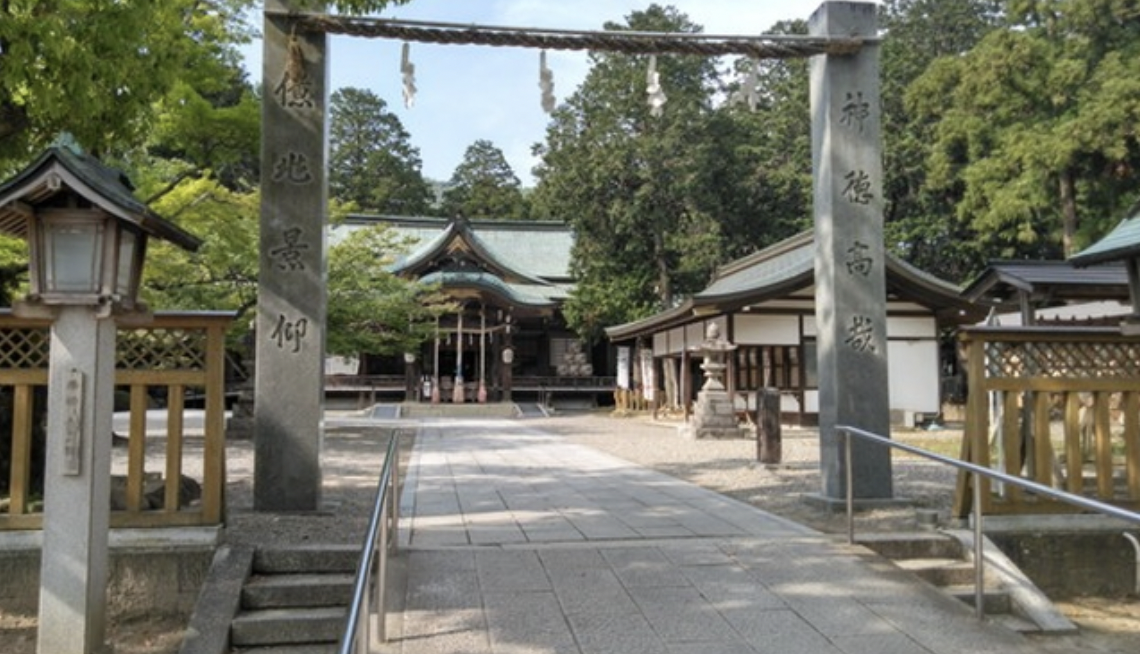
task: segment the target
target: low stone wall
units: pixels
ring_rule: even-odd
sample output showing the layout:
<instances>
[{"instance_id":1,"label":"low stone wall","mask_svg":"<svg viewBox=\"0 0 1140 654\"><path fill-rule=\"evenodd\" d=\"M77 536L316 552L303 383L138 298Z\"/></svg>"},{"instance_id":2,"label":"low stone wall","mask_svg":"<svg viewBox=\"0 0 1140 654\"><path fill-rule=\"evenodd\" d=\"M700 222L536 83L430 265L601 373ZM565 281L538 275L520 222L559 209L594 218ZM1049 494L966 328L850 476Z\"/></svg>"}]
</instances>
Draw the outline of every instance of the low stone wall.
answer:
<instances>
[{"instance_id":1,"label":"low stone wall","mask_svg":"<svg viewBox=\"0 0 1140 654\"><path fill-rule=\"evenodd\" d=\"M1140 533L1140 528L1127 527L1121 528L1067 530L1060 528L1009 530L988 533L989 538L1051 599L1064 599L1082 596L1116 597L1136 593L1136 561L1134 548L1121 533L1126 530L1134 534ZM1059 520L1050 516L1049 521Z\"/></svg>"},{"instance_id":2,"label":"low stone wall","mask_svg":"<svg viewBox=\"0 0 1140 654\"><path fill-rule=\"evenodd\" d=\"M187 615L191 613L212 561L215 543L195 537L191 542L179 543L161 539L152 543L138 542L111 547L108 574L108 615L110 620L128 620L154 614ZM0 614L35 616L38 610L40 566L40 553L37 534L27 536L16 543L0 541Z\"/></svg>"}]
</instances>

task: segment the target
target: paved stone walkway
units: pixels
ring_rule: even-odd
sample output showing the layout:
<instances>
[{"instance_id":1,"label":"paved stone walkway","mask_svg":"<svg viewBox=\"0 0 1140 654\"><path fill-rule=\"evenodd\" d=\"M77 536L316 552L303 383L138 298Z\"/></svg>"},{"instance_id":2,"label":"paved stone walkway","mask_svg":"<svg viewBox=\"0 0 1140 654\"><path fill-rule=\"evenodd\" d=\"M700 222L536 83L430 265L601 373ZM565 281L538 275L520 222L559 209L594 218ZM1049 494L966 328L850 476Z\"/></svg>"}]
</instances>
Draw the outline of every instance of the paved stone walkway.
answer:
<instances>
[{"instance_id":1,"label":"paved stone walkway","mask_svg":"<svg viewBox=\"0 0 1140 654\"><path fill-rule=\"evenodd\" d=\"M422 424L406 482L401 530L407 583L403 617L393 628L392 650L410 654L825 654L1026 653L1035 651L1025 639L1001 627L977 621L967 607L914 580L867 551L706 490L531 428L524 421L452 421Z\"/></svg>"}]
</instances>

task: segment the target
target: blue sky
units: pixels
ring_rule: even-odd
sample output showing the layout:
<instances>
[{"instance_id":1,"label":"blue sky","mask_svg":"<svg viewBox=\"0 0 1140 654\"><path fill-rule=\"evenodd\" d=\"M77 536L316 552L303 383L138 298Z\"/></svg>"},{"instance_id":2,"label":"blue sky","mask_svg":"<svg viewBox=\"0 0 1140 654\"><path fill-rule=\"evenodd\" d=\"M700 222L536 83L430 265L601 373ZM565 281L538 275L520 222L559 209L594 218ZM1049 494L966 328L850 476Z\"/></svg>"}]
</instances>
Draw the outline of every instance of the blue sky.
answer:
<instances>
[{"instance_id":1,"label":"blue sky","mask_svg":"<svg viewBox=\"0 0 1140 654\"><path fill-rule=\"evenodd\" d=\"M501 149L524 185L532 184L531 171L536 161L531 155L531 145L543 141L548 118L541 108L538 83L539 51L529 49L411 43L411 60L415 65L418 91L414 107L405 109L401 97L400 42L386 39L367 39L335 36L330 40L330 72L332 89L349 86L369 89L385 100L411 135L412 144L420 150L425 177L446 181L462 159L465 149L477 139L488 139ZM623 22L626 15L649 6L648 0L414 0L408 5L387 10L381 17L519 27L600 30L606 21ZM815 0L662 0L659 4L673 5L710 34L751 35L765 33L778 20L807 19L822 2ZM574 91L587 73L586 53L552 51L547 53L548 67L553 70L556 96L559 102ZM260 42L243 51L252 77L260 75Z\"/></svg>"}]
</instances>

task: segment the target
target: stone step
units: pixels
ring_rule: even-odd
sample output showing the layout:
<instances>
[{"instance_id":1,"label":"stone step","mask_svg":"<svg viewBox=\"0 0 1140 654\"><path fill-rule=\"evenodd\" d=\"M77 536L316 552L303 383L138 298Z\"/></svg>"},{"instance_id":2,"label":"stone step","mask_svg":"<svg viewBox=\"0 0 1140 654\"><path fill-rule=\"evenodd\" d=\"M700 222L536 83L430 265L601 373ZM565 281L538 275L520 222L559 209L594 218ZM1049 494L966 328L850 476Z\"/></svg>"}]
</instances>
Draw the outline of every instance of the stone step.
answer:
<instances>
[{"instance_id":1,"label":"stone step","mask_svg":"<svg viewBox=\"0 0 1140 654\"><path fill-rule=\"evenodd\" d=\"M259 575L248 580L242 591L242 606L247 609L344 606L350 602L354 577L352 573L316 573Z\"/></svg>"},{"instance_id":2,"label":"stone step","mask_svg":"<svg viewBox=\"0 0 1140 654\"><path fill-rule=\"evenodd\" d=\"M411 419L446 417L457 418L492 418L511 419L519 417L521 410L513 403L462 403L458 404L444 402L439 404L423 403L407 403L400 405L400 414L402 418Z\"/></svg>"},{"instance_id":3,"label":"stone step","mask_svg":"<svg viewBox=\"0 0 1140 654\"><path fill-rule=\"evenodd\" d=\"M972 585L974 581L975 570L973 564L956 558L951 559L935 558L918 558L916 559L898 559L893 561L897 566L914 574L934 585L942 587L960 585Z\"/></svg>"},{"instance_id":4,"label":"stone step","mask_svg":"<svg viewBox=\"0 0 1140 654\"><path fill-rule=\"evenodd\" d=\"M1035 633L1040 634L1049 632L1036 623L1011 613L994 615L994 621L1010 630L1025 634ZM1075 628L1074 630L1060 633L1075 633Z\"/></svg>"},{"instance_id":5,"label":"stone step","mask_svg":"<svg viewBox=\"0 0 1140 654\"><path fill-rule=\"evenodd\" d=\"M995 590L987 589L983 594L983 611L987 615L1011 614L1013 610L1012 605L1012 599L1009 593L1003 590ZM953 597L972 607L975 603L975 587L971 585L958 585L946 586L942 590Z\"/></svg>"},{"instance_id":6,"label":"stone step","mask_svg":"<svg viewBox=\"0 0 1140 654\"><path fill-rule=\"evenodd\" d=\"M963 559L963 550L960 541L945 534L917 532L913 533L876 533L858 534L856 542L889 559L917 559L922 558Z\"/></svg>"},{"instance_id":7,"label":"stone step","mask_svg":"<svg viewBox=\"0 0 1140 654\"><path fill-rule=\"evenodd\" d=\"M349 545L314 545L312 546L298 546L259 548L254 556L253 569L255 574L343 573L354 573L360 557L360 547Z\"/></svg>"},{"instance_id":8,"label":"stone step","mask_svg":"<svg viewBox=\"0 0 1140 654\"><path fill-rule=\"evenodd\" d=\"M231 650L231 654L336 654L338 650L337 643L327 643L325 644L314 644L292 645L242 648Z\"/></svg>"},{"instance_id":9,"label":"stone step","mask_svg":"<svg viewBox=\"0 0 1140 654\"><path fill-rule=\"evenodd\" d=\"M271 609L243 612L236 616L231 626L231 641L234 647L298 645L335 643L343 631L347 617L347 609L343 607Z\"/></svg>"}]
</instances>

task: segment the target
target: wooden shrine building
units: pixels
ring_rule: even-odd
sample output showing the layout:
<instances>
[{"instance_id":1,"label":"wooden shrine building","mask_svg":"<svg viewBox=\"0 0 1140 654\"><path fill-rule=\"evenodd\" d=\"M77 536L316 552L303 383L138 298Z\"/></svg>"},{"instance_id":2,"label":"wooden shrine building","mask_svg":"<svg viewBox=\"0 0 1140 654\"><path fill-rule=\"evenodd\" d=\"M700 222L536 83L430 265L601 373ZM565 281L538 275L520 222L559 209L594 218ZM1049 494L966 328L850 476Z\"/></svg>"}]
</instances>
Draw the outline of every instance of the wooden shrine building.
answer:
<instances>
[{"instance_id":1,"label":"wooden shrine building","mask_svg":"<svg viewBox=\"0 0 1140 654\"><path fill-rule=\"evenodd\" d=\"M560 308L574 285L569 272L573 235L566 223L546 221L497 221L363 215L353 215L332 229L330 240L360 226L385 224L413 243L409 251L395 262L394 273L437 284L460 308L439 321L436 337L403 357L364 356L357 366L361 377L390 380L387 390L404 393L411 400L443 402L489 402L535 399L543 402L573 396L592 401L612 397L614 379L607 344L585 347L566 325Z\"/></svg>"},{"instance_id":2,"label":"wooden shrine building","mask_svg":"<svg viewBox=\"0 0 1140 654\"><path fill-rule=\"evenodd\" d=\"M699 347L709 323L716 323L728 340L738 346L729 362L727 385L739 412L755 412L758 391L767 387L780 391L782 420L789 424L817 424L819 399L816 370L814 233L807 231L720 267L707 287L675 307L636 322L607 328L607 336L618 348L618 360L632 364L617 376L650 396L654 404L687 412L701 383ZM946 348L945 330L978 321L985 314L961 296L959 287L927 273L888 253L886 262L888 359L892 421L911 424L938 415L942 407L942 381L956 364L953 347Z\"/></svg>"}]
</instances>

